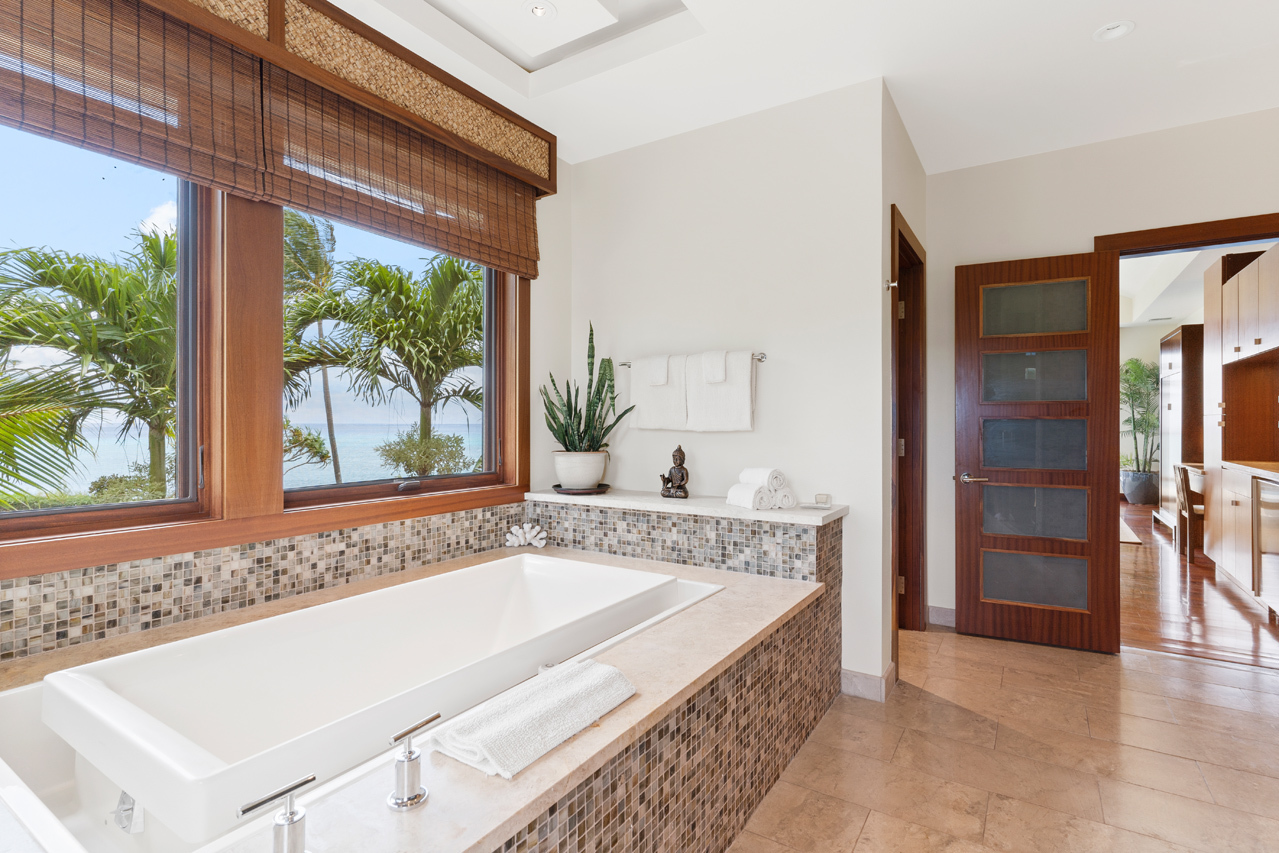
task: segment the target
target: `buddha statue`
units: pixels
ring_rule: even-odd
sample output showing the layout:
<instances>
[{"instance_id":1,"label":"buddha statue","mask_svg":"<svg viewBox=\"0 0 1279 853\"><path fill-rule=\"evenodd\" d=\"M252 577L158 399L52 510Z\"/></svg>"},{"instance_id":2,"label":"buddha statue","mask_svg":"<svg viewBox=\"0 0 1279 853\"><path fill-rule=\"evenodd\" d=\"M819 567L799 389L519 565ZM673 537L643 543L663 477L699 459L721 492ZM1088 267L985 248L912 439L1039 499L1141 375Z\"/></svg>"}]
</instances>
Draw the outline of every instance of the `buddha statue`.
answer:
<instances>
[{"instance_id":1,"label":"buddha statue","mask_svg":"<svg viewBox=\"0 0 1279 853\"><path fill-rule=\"evenodd\" d=\"M677 447L671 456L674 464L666 475L659 475L663 485L661 492L662 497L670 498L685 499L689 497L689 491L687 486L689 477L688 470L684 467L685 455L681 445Z\"/></svg>"}]
</instances>

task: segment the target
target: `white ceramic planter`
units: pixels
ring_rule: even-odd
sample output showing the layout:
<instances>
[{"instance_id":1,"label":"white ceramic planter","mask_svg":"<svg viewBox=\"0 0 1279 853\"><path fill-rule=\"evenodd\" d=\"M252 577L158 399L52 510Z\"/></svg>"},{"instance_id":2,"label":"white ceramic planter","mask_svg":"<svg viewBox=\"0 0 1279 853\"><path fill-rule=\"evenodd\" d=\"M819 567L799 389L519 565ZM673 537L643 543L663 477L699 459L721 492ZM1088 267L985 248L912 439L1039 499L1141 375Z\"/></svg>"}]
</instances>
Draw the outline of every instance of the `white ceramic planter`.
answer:
<instances>
[{"instance_id":1,"label":"white ceramic planter","mask_svg":"<svg viewBox=\"0 0 1279 853\"><path fill-rule=\"evenodd\" d=\"M554 466L560 487L566 489L592 489L598 486L604 477L608 459L608 451L584 452L553 451Z\"/></svg>"}]
</instances>

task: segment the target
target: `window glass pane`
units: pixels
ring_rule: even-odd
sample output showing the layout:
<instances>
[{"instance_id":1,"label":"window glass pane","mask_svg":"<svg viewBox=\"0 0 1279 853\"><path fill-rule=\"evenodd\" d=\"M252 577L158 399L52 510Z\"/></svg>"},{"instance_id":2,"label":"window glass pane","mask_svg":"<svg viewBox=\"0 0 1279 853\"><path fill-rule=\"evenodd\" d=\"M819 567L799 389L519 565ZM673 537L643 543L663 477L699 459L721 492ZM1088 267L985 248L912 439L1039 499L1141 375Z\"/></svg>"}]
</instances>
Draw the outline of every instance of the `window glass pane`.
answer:
<instances>
[{"instance_id":1,"label":"window glass pane","mask_svg":"<svg viewBox=\"0 0 1279 853\"><path fill-rule=\"evenodd\" d=\"M1083 489L984 485L983 490L983 532L991 535L1025 536L1087 540L1087 492Z\"/></svg>"},{"instance_id":2,"label":"window glass pane","mask_svg":"<svg viewBox=\"0 0 1279 853\"><path fill-rule=\"evenodd\" d=\"M472 473L492 469L486 450L485 388L486 270L480 266L340 223L285 209L285 489L291 489Z\"/></svg>"},{"instance_id":3,"label":"window glass pane","mask_svg":"<svg viewBox=\"0 0 1279 853\"><path fill-rule=\"evenodd\" d=\"M1087 421L1083 419L1027 419L987 419L982 421L982 452L983 466L989 468L1087 470Z\"/></svg>"},{"instance_id":4,"label":"window glass pane","mask_svg":"<svg viewBox=\"0 0 1279 853\"><path fill-rule=\"evenodd\" d=\"M1031 554L983 551L982 599L1014 602L1083 610L1088 610L1088 564L1086 559Z\"/></svg>"},{"instance_id":5,"label":"window glass pane","mask_svg":"<svg viewBox=\"0 0 1279 853\"><path fill-rule=\"evenodd\" d=\"M1075 401L1087 399L1087 374L1086 349L1017 353L982 353L982 402Z\"/></svg>"},{"instance_id":6,"label":"window glass pane","mask_svg":"<svg viewBox=\"0 0 1279 853\"><path fill-rule=\"evenodd\" d=\"M1087 330L1087 280L1076 280L987 287L983 289L983 335L988 336L1079 332Z\"/></svg>"},{"instance_id":7,"label":"window glass pane","mask_svg":"<svg viewBox=\"0 0 1279 853\"><path fill-rule=\"evenodd\" d=\"M184 294L195 282L183 268L193 260L180 247L180 180L158 172L13 129L0 127L0 147L11 167L5 174L5 203L0 205L0 513L184 498L191 497L191 441L179 403L190 405L185 391L195 364L180 354L193 349L188 316L195 304Z\"/></svg>"}]
</instances>

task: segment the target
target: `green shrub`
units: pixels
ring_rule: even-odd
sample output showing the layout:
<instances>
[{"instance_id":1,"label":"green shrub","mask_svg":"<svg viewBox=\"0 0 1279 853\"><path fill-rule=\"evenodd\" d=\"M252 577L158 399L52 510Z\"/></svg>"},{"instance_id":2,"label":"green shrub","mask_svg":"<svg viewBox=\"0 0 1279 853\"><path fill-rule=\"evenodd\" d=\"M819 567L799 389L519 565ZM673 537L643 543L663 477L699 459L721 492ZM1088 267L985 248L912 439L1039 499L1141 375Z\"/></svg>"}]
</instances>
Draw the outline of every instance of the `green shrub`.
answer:
<instances>
[{"instance_id":1,"label":"green shrub","mask_svg":"<svg viewBox=\"0 0 1279 853\"><path fill-rule=\"evenodd\" d=\"M425 477L434 475L463 473L479 469L481 460L468 458L465 453L465 444L462 436L453 434L428 436L425 440L420 439L419 427L415 425L395 438L376 447L376 451L386 465L405 475L415 477Z\"/></svg>"}]
</instances>

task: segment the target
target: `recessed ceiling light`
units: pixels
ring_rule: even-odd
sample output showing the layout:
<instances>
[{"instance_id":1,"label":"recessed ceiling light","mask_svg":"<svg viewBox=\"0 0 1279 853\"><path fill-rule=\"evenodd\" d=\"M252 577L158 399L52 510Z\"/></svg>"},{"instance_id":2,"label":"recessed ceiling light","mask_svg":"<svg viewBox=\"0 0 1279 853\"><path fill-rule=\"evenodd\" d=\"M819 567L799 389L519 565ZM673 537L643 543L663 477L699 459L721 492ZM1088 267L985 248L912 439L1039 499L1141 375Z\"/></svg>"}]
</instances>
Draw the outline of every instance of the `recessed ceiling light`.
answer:
<instances>
[{"instance_id":1,"label":"recessed ceiling light","mask_svg":"<svg viewBox=\"0 0 1279 853\"><path fill-rule=\"evenodd\" d=\"M1136 26L1134 22L1127 20L1123 20L1110 23L1100 28L1094 32L1092 37L1094 41L1100 42L1114 40L1121 38L1133 32Z\"/></svg>"},{"instance_id":2,"label":"recessed ceiling light","mask_svg":"<svg viewBox=\"0 0 1279 853\"><path fill-rule=\"evenodd\" d=\"M533 16L543 20L549 20L556 17L557 11L554 5L546 0L529 0L524 5L524 9L528 11Z\"/></svg>"}]
</instances>

